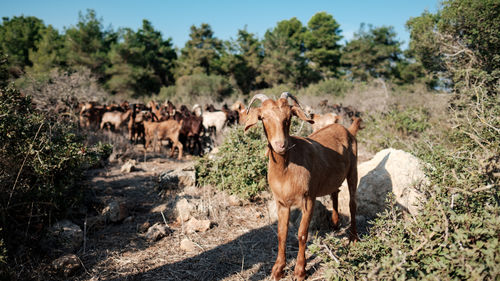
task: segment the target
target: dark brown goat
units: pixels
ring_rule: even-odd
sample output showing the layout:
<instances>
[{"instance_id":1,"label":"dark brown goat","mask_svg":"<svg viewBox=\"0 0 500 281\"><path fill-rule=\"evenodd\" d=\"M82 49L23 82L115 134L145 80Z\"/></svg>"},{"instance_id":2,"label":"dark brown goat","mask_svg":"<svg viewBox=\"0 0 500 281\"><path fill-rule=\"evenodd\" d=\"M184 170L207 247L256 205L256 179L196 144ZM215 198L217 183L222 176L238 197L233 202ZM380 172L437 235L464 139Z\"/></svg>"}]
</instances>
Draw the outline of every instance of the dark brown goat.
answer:
<instances>
[{"instance_id":1,"label":"dark brown goat","mask_svg":"<svg viewBox=\"0 0 500 281\"><path fill-rule=\"evenodd\" d=\"M306 263L305 252L309 226L312 216L316 197L330 195L333 202L332 223L338 227L338 191L343 181L347 179L350 198L351 227L350 240L357 240L356 221L355 222L356 210L357 166L357 144L355 135L359 127L359 119L348 129L338 124L333 124L323 128L305 138L289 135L292 114L309 123L315 122L307 117L294 97L285 91L276 102L261 93L253 97L248 108L257 98L262 101L261 107L250 109L246 122L245 130L255 125L260 119L263 123L264 131L268 141L268 182L276 202L278 215L278 255L272 270L272 276L274 280L279 280L286 264L286 242L291 206L300 206L302 213L302 217L298 233L299 249L294 273L296 280L303 280L306 274L305 267ZM292 98L294 105L289 105L287 98Z\"/></svg>"}]
</instances>

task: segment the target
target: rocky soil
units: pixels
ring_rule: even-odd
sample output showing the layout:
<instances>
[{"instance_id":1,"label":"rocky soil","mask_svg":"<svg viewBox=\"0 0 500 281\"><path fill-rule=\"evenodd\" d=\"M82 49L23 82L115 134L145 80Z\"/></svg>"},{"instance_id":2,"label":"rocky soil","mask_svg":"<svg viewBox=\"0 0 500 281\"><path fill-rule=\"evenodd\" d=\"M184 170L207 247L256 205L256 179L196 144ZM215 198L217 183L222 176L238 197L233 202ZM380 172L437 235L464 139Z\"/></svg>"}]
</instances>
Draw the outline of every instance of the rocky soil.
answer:
<instances>
[{"instance_id":1,"label":"rocky soil","mask_svg":"<svg viewBox=\"0 0 500 281\"><path fill-rule=\"evenodd\" d=\"M92 194L88 215L84 220L73 224L67 222L55 224L52 237L63 237L61 242L47 244L62 245L58 248L70 249L64 254L58 254L48 266L51 278L65 280L268 280L277 252L277 231L275 205L269 192L265 192L252 202L239 199L209 186L200 187L195 184L194 171L194 160L188 156L179 162L160 154L152 155L148 154L148 158L140 157L124 162L115 160L104 168L90 171L87 183ZM413 160L409 154L394 150L384 150L369 161L359 164L360 190L368 194L377 194L376 190L383 190L382 198L390 191L399 196L400 191L417 187L422 180L415 180L415 172L400 173L401 167L407 167L410 159L417 170L419 165L418 159ZM309 244L316 237L332 233L347 242L348 213L344 210L348 203L344 195L346 187L342 187L339 204L343 226L339 231L333 231L329 220L331 207L329 196L320 199L315 206L315 216L311 222ZM287 264L284 281L292 279L298 245L296 235L301 213L295 209L292 214L287 243ZM365 211L356 219L360 234L367 233L369 213L368 206L376 213L383 205L372 206L373 196L358 203L358 210ZM306 251L308 280L322 280L326 269L322 265L320 258ZM361 155L360 159L367 160L371 155ZM358 195L358 200L367 197Z\"/></svg>"}]
</instances>

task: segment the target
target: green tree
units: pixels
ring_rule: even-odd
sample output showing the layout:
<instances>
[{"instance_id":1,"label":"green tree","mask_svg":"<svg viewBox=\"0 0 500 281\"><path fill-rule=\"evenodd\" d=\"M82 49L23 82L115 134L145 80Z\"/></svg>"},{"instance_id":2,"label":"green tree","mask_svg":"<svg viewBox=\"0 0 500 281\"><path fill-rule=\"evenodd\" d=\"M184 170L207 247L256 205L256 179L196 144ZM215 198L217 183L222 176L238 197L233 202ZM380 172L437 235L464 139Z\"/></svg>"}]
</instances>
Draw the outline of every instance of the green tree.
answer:
<instances>
[{"instance_id":1,"label":"green tree","mask_svg":"<svg viewBox=\"0 0 500 281\"><path fill-rule=\"evenodd\" d=\"M255 35L249 32L245 29L238 31L237 39L233 42L226 42L225 46L226 50L221 57L221 66L222 70L234 79L239 89L242 93L247 94L251 91L256 89L261 81L257 80L260 74L259 68L263 58L263 50L262 45Z\"/></svg>"},{"instance_id":2,"label":"green tree","mask_svg":"<svg viewBox=\"0 0 500 281\"><path fill-rule=\"evenodd\" d=\"M42 36L40 40L36 43L36 49L30 49L29 54L29 58L33 65L28 69L32 72L37 73L46 73L52 68L64 65L65 59L63 52L64 44L64 37L60 35L56 29L55 30L50 24L46 29L42 31Z\"/></svg>"},{"instance_id":3,"label":"green tree","mask_svg":"<svg viewBox=\"0 0 500 281\"><path fill-rule=\"evenodd\" d=\"M220 71L220 55L223 45L222 41L215 37L213 32L209 24L204 23L199 27L191 26L190 31L190 40L187 41L184 47L181 51L180 57L178 61L178 67L176 72L176 76L179 77L187 75L198 74L204 73L208 75L213 74L218 74Z\"/></svg>"},{"instance_id":4,"label":"green tree","mask_svg":"<svg viewBox=\"0 0 500 281\"><path fill-rule=\"evenodd\" d=\"M371 77L376 78L391 78L394 74L394 68L396 63L400 61L402 55L400 48L401 43L396 40L396 33L393 27L382 26L374 29L370 24L368 31L364 28L364 24L362 24L359 31L354 34L354 39L347 43L342 54L341 63L348 68L348 72L353 79L367 80Z\"/></svg>"},{"instance_id":5,"label":"green tree","mask_svg":"<svg viewBox=\"0 0 500 281\"><path fill-rule=\"evenodd\" d=\"M116 33L111 30L104 31L102 23L102 19L98 19L94 10L89 9L84 16L80 11L79 16L79 21L77 25L66 30L65 43L65 47L67 54L67 62L70 67L74 67L83 66L88 68L102 81L104 78L104 70L107 63L107 54L112 43L116 42L117 37Z\"/></svg>"},{"instance_id":6,"label":"green tree","mask_svg":"<svg viewBox=\"0 0 500 281\"><path fill-rule=\"evenodd\" d=\"M411 18L407 21L406 26L410 33L409 52L418 59L427 70L435 73L440 72L445 70L442 59L442 56L439 52L439 46L437 43L437 35L434 31L440 16L425 11L420 17Z\"/></svg>"},{"instance_id":7,"label":"green tree","mask_svg":"<svg viewBox=\"0 0 500 281\"><path fill-rule=\"evenodd\" d=\"M18 75L27 66L31 66L32 64L29 58L29 53L31 49L36 50L36 44L42 37L42 32L45 28L43 21L35 17L14 16L11 20L7 17L2 18L2 24L0 24L0 48L9 59L10 67L16 67Z\"/></svg>"},{"instance_id":8,"label":"green tree","mask_svg":"<svg viewBox=\"0 0 500 281\"><path fill-rule=\"evenodd\" d=\"M266 32L263 41L265 55L263 60L261 69L262 73L262 79L270 86L281 84L289 84L297 86L306 86L310 80L311 71L303 54L305 49L304 42L304 36L306 29L298 19L294 17L289 20L280 21L275 28Z\"/></svg>"},{"instance_id":9,"label":"green tree","mask_svg":"<svg viewBox=\"0 0 500 281\"><path fill-rule=\"evenodd\" d=\"M330 78L336 76L338 67L340 66L340 61L341 47L338 43L342 39L340 26L331 15L325 12L318 12L308 21L308 28L305 34L305 45L306 49L305 56L309 59L312 64L312 68L319 73L322 78Z\"/></svg>"},{"instance_id":10,"label":"green tree","mask_svg":"<svg viewBox=\"0 0 500 281\"><path fill-rule=\"evenodd\" d=\"M449 78L453 83L463 83L473 77L494 88L500 77L500 55L498 51L500 47L500 1L494 0L475 1L471 0L456 0L454 1L443 1L442 8L436 15L425 11L420 17L412 18L407 22L407 27L410 31L410 49L431 75L443 74L445 78Z\"/></svg>"},{"instance_id":11,"label":"green tree","mask_svg":"<svg viewBox=\"0 0 500 281\"><path fill-rule=\"evenodd\" d=\"M109 54L109 59L112 65L106 69L106 74L110 77L106 84L107 88L114 93L124 93L130 95L147 95L153 93L158 93L161 87L174 84L173 70L176 54L172 46L171 39L163 40L160 32L155 30L149 21L143 20L142 28L135 32L129 29L124 29L122 39L120 42L113 45Z\"/></svg>"}]
</instances>

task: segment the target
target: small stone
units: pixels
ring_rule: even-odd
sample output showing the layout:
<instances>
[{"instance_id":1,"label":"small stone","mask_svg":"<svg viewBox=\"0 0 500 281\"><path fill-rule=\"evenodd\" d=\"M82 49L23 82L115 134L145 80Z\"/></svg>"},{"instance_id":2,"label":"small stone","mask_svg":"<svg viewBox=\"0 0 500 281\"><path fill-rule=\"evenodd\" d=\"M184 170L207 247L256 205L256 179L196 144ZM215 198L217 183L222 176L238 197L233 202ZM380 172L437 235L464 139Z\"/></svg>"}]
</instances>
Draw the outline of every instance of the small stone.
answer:
<instances>
[{"instance_id":1,"label":"small stone","mask_svg":"<svg viewBox=\"0 0 500 281\"><path fill-rule=\"evenodd\" d=\"M64 277L68 277L74 274L77 270L81 268L81 264L78 258L75 254L67 254L57 259L52 262L52 266L57 273L64 276Z\"/></svg>"},{"instance_id":2,"label":"small stone","mask_svg":"<svg viewBox=\"0 0 500 281\"><path fill-rule=\"evenodd\" d=\"M149 221L145 221L147 222L142 223L144 224L138 225L138 232L143 233L147 231L150 227L151 225Z\"/></svg>"},{"instance_id":3,"label":"small stone","mask_svg":"<svg viewBox=\"0 0 500 281\"><path fill-rule=\"evenodd\" d=\"M166 212L167 208L167 204L165 203L158 205L153 208L150 212L153 213L157 213Z\"/></svg>"},{"instance_id":4,"label":"small stone","mask_svg":"<svg viewBox=\"0 0 500 281\"><path fill-rule=\"evenodd\" d=\"M185 251L186 252L192 252L196 250L196 244L189 239L187 238L185 238L181 241L180 246L181 250Z\"/></svg>"},{"instance_id":5,"label":"small stone","mask_svg":"<svg viewBox=\"0 0 500 281\"><path fill-rule=\"evenodd\" d=\"M183 198L176 203L177 221L179 222L183 222L187 221L191 217L191 213L194 209L193 205L189 203L187 199L185 198Z\"/></svg>"},{"instance_id":6,"label":"small stone","mask_svg":"<svg viewBox=\"0 0 500 281\"><path fill-rule=\"evenodd\" d=\"M195 186L196 180L195 171L191 169L179 169L175 170L169 170L165 172L161 173L158 179L160 189L168 189L173 190L173 189L190 187Z\"/></svg>"},{"instance_id":7,"label":"small stone","mask_svg":"<svg viewBox=\"0 0 500 281\"><path fill-rule=\"evenodd\" d=\"M205 232L209 229L210 229L211 224L210 220L199 220L193 217L185 224L185 231L188 233L201 232Z\"/></svg>"},{"instance_id":8,"label":"small stone","mask_svg":"<svg viewBox=\"0 0 500 281\"><path fill-rule=\"evenodd\" d=\"M230 195L228 198L228 202L230 206L242 206L243 204L242 200L240 200L240 198L238 196L234 195Z\"/></svg>"},{"instance_id":9,"label":"small stone","mask_svg":"<svg viewBox=\"0 0 500 281\"><path fill-rule=\"evenodd\" d=\"M130 159L121 167L120 171L123 173L129 173L137 170L137 166L136 168L137 162L134 160L130 160Z\"/></svg>"},{"instance_id":10,"label":"small stone","mask_svg":"<svg viewBox=\"0 0 500 281\"><path fill-rule=\"evenodd\" d=\"M48 230L47 235L47 239L43 239L45 246L51 246L58 251L62 251L64 253L72 253L76 251L80 247L83 242L83 232L79 226L75 224L68 220L63 220L56 223Z\"/></svg>"},{"instance_id":11,"label":"small stone","mask_svg":"<svg viewBox=\"0 0 500 281\"><path fill-rule=\"evenodd\" d=\"M168 227L161 223L156 223L148 229L146 234L145 235L146 238L150 241L157 241L164 237L166 237L171 231Z\"/></svg>"},{"instance_id":12,"label":"small stone","mask_svg":"<svg viewBox=\"0 0 500 281\"><path fill-rule=\"evenodd\" d=\"M114 222L118 222L124 220L128 215L128 211L125 203L121 203L116 200L112 200L103 210L102 213L109 221Z\"/></svg>"}]
</instances>

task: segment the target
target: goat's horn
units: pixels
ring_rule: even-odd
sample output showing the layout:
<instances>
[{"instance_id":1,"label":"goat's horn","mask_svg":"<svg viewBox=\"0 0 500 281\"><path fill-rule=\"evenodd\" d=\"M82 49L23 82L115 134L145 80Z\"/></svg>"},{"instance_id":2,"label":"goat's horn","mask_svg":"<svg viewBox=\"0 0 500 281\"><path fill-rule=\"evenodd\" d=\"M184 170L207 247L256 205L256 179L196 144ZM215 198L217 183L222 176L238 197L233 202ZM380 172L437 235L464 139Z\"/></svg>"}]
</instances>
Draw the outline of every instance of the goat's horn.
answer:
<instances>
[{"instance_id":1,"label":"goat's horn","mask_svg":"<svg viewBox=\"0 0 500 281\"><path fill-rule=\"evenodd\" d=\"M288 92L283 92L280 97L281 98L286 98L284 99L291 98L293 100L294 104L294 105L299 106L302 110L302 108L299 103L295 96L294 96Z\"/></svg>"},{"instance_id":2,"label":"goat's horn","mask_svg":"<svg viewBox=\"0 0 500 281\"><path fill-rule=\"evenodd\" d=\"M262 101L260 102L264 102L264 101L269 99L266 95L262 94L256 94L251 100L247 108L246 113L248 114L249 111L251 106L256 99L258 99Z\"/></svg>"},{"instance_id":3,"label":"goat's horn","mask_svg":"<svg viewBox=\"0 0 500 281\"><path fill-rule=\"evenodd\" d=\"M288 92L283 92L280 97L281 98L286 98L284 99L291 98L294 103L294 105L299 107L303 112L304 110L298 101L297 98ZM309 117L307 113L304 114L308 117Z\"/></svg>"}]
</instances>

